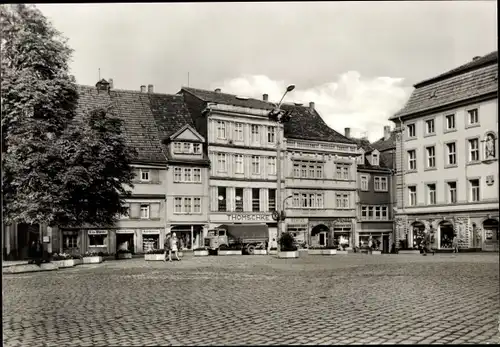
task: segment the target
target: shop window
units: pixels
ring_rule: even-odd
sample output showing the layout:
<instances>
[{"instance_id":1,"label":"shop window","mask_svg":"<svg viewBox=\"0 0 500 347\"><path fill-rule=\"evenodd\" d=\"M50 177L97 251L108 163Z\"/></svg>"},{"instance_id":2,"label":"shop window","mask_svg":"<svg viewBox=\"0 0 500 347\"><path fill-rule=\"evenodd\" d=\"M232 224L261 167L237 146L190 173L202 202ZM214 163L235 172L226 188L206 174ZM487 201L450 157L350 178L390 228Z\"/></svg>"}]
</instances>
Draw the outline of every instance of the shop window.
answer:
<instances>
[{"instance_id":1,"label":"shop window","mask_svg":"<svg viewBox=\"0 0 500 347\"><path fill-rule=\"evenodd\" d=\"M145 234L147 235L143 235L143 251L146 252L156 249L160 249L159 244L159 235L157 234Z\"/></svg>"},{"instance_id":2,"label":"shop window","mask_svg":"<svg viewBox=\"0 0 500 347\"><path fill-rule=\"evenodd\" d=\"M88 235L89 239L89 246L92 247L103 247L107 246L107 235L101 234L97 234L99 235Z\"/></svg>"},{"instance_id":3,"label":"shop window","mask_svg":"<svg viewBox=\"0 0 500 347\"><path fill-rule=\"evenodd\" d=\"M69 250L78 248L77 244L78 238L78 232L74 231L76 232L64 232L63 235L62 240L63 246L63 250Z\"/></svg>"},{"instance_id":4,"label":"shop window","mask_svg":"<svg viewBox=\"0 0 500 347\"><path fill-rule=\"evenodd\" d=\"M454 236L454 232L453 225L450 223L443 223L439 226L440 232L440 247L443 248L452 248L452 241Z\"/></svg>"}]
</instances>

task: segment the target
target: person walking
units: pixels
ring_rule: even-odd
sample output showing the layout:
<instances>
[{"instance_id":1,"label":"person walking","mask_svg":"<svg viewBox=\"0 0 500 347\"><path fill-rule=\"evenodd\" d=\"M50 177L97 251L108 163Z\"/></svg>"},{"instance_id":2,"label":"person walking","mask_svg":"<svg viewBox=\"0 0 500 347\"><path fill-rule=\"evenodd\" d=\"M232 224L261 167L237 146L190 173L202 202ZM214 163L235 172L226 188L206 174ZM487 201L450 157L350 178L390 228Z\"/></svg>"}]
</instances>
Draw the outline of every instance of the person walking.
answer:
<instances>
[{"instance_id":1,"label":"person walking","mask_svg":"<svg viewBox=\"0 0 500 347\"><path fill-rule=\"evenodd\" d=\"M35 261L38 266L41 266L43 255L43 248L41 242L38 240L37 239L35 246L35 252L34 250L35 256Z\"/></svg>"},{"instance_id":2,"label":"person walking","mask_svg":"<svg viewBox=\"0 0 500 347\"><path fill-rule=\"evenodd\" d=\"M164 257L164 262L166 262L167 260L167 255L168 257L168 261L171 261L171 252L170 241L171 237L170 233L166 235L164 246L164 252L165 250Z\"/></svg>"},{"instance_id":3,"label":"person walking","mask_svg":"<svg viewBox=\"0 0 500 347\"><path fill-rule=\"evenodd\" d=\"M171 256L170 254L173 252L177 261L180 261L180 259L178 256L178 239L176 235L176 233L173 233L171 238L170 239L170 245L171 253L170 252L169 254L169 260L171 260Z\"/></svg>"},{"instance_id":4,"label":"person walking","mask_svg":"<svg viewBox=\"0 0 500 347\"><path fill-rule=\"evenodd\" d=\"M457 234L454 234L454 236L452 242L453 253L458 253L458 239Z\"/></svg>"}]
</instances>

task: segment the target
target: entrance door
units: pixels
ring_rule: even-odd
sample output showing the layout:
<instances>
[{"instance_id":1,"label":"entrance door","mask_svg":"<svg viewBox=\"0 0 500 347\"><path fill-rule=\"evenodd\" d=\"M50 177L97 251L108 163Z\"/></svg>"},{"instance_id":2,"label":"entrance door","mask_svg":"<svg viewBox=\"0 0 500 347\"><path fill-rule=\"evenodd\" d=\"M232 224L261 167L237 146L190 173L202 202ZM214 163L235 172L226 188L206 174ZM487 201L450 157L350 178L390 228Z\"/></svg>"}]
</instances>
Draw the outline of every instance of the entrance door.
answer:
<instances>
[{"instance_id":1,"label":"entrance door","mask_svg":"<svg viewBox=\"0 0 500 347\"><path fill-rule=\"evenodd\" d=\"M385 253L389 253L389 236L387 235L383 235L382 240L382 252Z\"/></svg>"},{"instance_id":2,"label":"entrance door","mask_svg":"<svg viewBox=\"0 0 500 347\"><path fill-rule=\"evenodd\" d=\"M130 252L134 252L134 234L132 233L117 233L116 236L116 243L117 251L122 249L125 250L129 250Z\"/></svg>"},{"instance_id":3,"label":"entrance door","mask_svg":"<svg viewBox=\"0 0 500 347\"><path fill-rule=\"evenodd\" d=\"M484 235L484 242L483 251L498 251L499 249L498 245L499 241L499 222L493 219L489 219L483 223Z\"/></svg>"},{"instance_id":4,"label":"entrance door","mask_svg":"<svg viewBox=\"0 0 500 347\"><path fill-rule=\"evenodd\" d=\"M28 259L28 255L29 245L33 242L40 240L40 228L38 224L30 224L20 223L17 227L17 234L18 238L17 247L17 258L23 260Z\"/></svg>"},{"instance_id":5,"label":"entrance door","mask_svg":"<svg viewBox=\"0 0 500 347\"><path fill-rule=\"evenodd\" d=\"M320 232L319 237L319 242L320 246L326 246L327 244L327 233L325 232Z\"/></svg>"}]
</instances>

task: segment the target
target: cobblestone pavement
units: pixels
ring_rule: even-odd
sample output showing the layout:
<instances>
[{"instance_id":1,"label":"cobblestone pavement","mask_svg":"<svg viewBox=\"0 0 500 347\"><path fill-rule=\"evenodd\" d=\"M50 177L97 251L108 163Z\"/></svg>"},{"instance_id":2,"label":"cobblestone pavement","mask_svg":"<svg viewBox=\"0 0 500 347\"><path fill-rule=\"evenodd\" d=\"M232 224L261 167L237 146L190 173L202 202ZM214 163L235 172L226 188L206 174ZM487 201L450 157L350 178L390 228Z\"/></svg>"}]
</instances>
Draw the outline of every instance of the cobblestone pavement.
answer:
<instances>
[{"instance_id":1,"label":"cobblestone pavement","mask_svg":"<svg viewBox=\"0 0 500 347\"><path fill-rule=\"evenodd\" d=\"M146 262L142 259L115 261L50 272L3 276L3 346L106 346L191 345L360 344L499 343L499 254L440 254L424 257L416 255L387 255L377 256L350 254L346 256L304 256L299 259L277 259L271 256L184 258L180 263Z\"/></svg>"}]
</instances>

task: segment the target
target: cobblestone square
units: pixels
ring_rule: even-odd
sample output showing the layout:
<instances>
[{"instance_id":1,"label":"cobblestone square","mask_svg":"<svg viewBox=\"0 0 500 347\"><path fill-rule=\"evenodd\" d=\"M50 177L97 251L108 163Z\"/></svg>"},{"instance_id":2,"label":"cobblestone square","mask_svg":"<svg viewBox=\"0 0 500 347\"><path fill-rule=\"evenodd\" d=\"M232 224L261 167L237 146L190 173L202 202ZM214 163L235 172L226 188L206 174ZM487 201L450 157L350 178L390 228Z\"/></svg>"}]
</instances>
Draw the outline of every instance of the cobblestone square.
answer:
<instances>
[{"instance_id":1,"label":"cobblestone square","mask_svg":"<svg viewBox=\"0 0 500 347\"><path fill-rule=\"evenodd\" d=\"M210 257L198 258L187 256L179 263L146 262L142 259L117 261L56 271L3 276L3 346L105 346L183 345L370 344L405 343L418 344L437 343L499 343L499 269L498 254L441 254L425 257L410 255L386 255L376 257L358 254L343 256L302 256L298 259L277 259L271 256Z\"/></svg>"}]
</instances>

